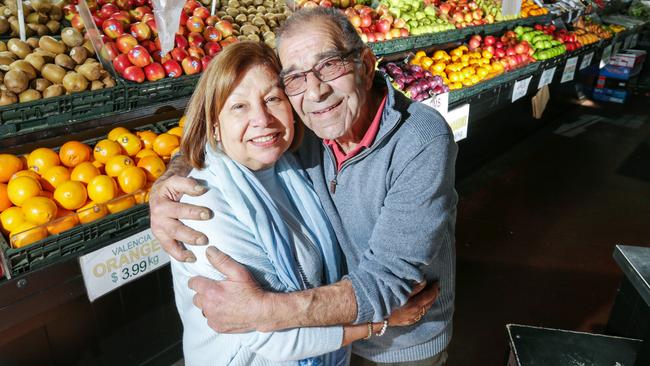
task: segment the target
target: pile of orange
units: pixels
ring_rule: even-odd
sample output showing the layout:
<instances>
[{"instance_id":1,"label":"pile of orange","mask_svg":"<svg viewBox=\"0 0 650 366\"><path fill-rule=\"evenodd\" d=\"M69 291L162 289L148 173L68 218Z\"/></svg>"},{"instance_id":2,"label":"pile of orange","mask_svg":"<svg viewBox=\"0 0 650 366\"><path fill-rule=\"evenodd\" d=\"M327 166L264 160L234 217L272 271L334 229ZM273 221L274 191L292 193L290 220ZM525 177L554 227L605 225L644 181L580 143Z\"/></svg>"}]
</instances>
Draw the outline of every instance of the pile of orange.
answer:
<instances>
[{"instance_id":1,"label":"pile of orange","mask_svg":"<svg viewBox=\"0 0 650 366\"><path fill-rule=\"evenodd\" d=\"M58 234L77 225L91 222L107 215L125 210L135 205L147 202L149 189L154 181L163 174L170 157L178 151L182 129L177 127L165 133L158 134L150 130L132 132L122 127L117 127L110 131L107 138L96 143L94 147L78 141L68 141L59 148L58 152L49 148L39 148L23 156L0 154L0 228L15 248L23 247L51 235Z\"/></svg>"},{"instance_id":2,"label":"pile of orange","mask_svg":"<svg viewBox=\"0 0 650 366\"><path fill-rule=\"evenodd\" d=\"M541 7L531 0L524 0L521 7L520 14L522 18L544 15L548 13L548 9Z\"/></svg>"},{"instance_id":3,"label":"pile of orange","mask_svg":"<svg viewBox=\"0 0 650 366\"><path fill-rule=\"evenodd\" d=\"M436 50L429 56L423 51L418 51L409 63L419 65L425 69L430 71L434 76L439 75L450 90L454 90L474 85L484 80L498 75L504 72L504 65L499 61L493 60L493 56L489 51L477 49L471 52L466 45L462 45L448 52L444 50Z\"/></svg>"}]
</instances>

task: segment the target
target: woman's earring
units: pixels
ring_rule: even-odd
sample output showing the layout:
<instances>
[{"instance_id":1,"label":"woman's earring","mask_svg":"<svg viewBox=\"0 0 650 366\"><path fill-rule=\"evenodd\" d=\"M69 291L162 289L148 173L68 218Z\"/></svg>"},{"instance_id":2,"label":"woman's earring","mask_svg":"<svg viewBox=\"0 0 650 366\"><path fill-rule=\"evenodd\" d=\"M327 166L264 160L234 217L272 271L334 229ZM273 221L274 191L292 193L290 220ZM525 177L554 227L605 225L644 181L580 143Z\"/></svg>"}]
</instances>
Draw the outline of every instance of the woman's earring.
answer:
<instances>
[{"instance_id":1,"label":"woman's earring","mask_svg":"<svg viewBox=\"0 0 650 366\"><path fill-rule=\"evenodd\" d=\"M219 140L220 142L220 137L218 128L219 127L215 126L215 132L213 134L213 139L218 142Z\"/></svg>"}]
</instances>

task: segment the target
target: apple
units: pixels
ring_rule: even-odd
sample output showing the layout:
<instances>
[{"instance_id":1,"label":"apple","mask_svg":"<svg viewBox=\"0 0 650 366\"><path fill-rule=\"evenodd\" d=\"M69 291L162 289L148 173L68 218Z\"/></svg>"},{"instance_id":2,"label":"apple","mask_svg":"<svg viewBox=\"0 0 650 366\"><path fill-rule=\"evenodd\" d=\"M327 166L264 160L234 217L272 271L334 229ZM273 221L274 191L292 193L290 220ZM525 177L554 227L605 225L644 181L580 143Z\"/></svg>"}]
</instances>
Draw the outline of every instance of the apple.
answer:
<instances>
[{"instance_id":1,"label":"apple","mask_svg":"<svg viewBox=\"0 0 650 366\"><path fill-rule=\"evenodd\" d=\"M190 46L189 45L188 41L184 36L176 34L175 37L175 46L182 49L185 49Z\"/></svg>"},{"instance_id":2,"label":"apple","mask_svg":"<svg viewBox=\"0 0 650 366\"><path fill-rule=\"evenodd\" d=\"M388 24L394 24L392 23L396 20L395 19L392 15L388 14L383 14L385 15L381 15L379 19L382 20L386 20L390 23Z\"/></svg>"},{"instance_id":3,"label":"apple","mask_svg":"<svg viewBox=\"0 0 650 366\"><path fill-rule=\"evenodd\" d=\"M346 8L344 11L344 13L348 18L354 15L359 15L355 9L353 8Z\"/></svg>"},{"instance_id":4,"label":"apple","mask_svg":"<svg viewBox=\"0 0 650 366\"><path fill-rule=\"evenodd\" d=\"M141 45L138 45L134 47L127 53L129 61L135 66L144 67L148 65L153 61L151 56L147 50Z\"/></svg>"},{"instance_id":5,"label":"apple","mask_svg":"<svg viewBox=\"0 0 650 366\"><path fill-rule=\"evenodd\" d=\"M205 53L209 56L214 56L221 51L222 47L221 46L218 42L207 42L204 48Z\"/></svg>"},{"instance_id":6,"label":"apple","mask_svg":"<svg viewBox=\"0 0 650 366\"><path fill-rule=\"evenodd\" d=\"M198 1L194 0L189 0L184 4L183 8L183 12L186 14L193 14L194 10L197 8L202 6Z\"/></svg>"},{"instance_id":7,"label":"apple","mask_svg":"<svg viewBox=\"0 0 650 366\"><path fill-rule=\"evenodd\" d=\"M189 34L188 39L189 46L199 47L203 47L205 43L205 39L203 37L200 33L193 32Z\"/></svg>"},{"instance_id":8,"label":"apple","mask_svg":"<svg viewBox=\"0 0 650 366\"><path fill-rule=\"evenodd\" d=\"M171 55L172 59L178 61L176 62L181 62L190 55L183 49L176 47L171 51Z\"/></svg>"},{"instance_id":9,"label":"apple","mask_svg":"<svg viewBox=\"0 0 650 366\"><path fill-rule=\"evenodd\" d=\"M464 16L464 21L468 23L472 22L473 21L473 17L471 13L465 13Z\"/></svg>"},{"instance_id":10,"label":"apple","mask_svg":"<svg viewBox=\"0 0 650 366\"><path fill-rule=\"evenodd\" d=\"M409 36L409 32L408 29L404 28L400 28L400 34L401 32L400 36L403 37L407 37Z\"/></svg>"},{"instance_id":11,"label":"apple","mask_svg":"<svg viewBox=\"0 0 650 366\"><path fill-rule=\"evenodd\" d=\"M188 51L189 56L199 59L200 59L205 56L205 54L204 50L200 47L195 46L190 46L192 47L189 47L187 53Z\"/></svg>"},{"instance_id":12,"label":"apple","mask_svg":"<svg viewBox=\"0 0 650 366\"><path fill-rule=\"evenodd\" d=\"M82 19L80 15L79 14L75 14L71 19L71 22L70 20L72 27L73 27L81 32L82 31L83 31L85 27Z\"/></svg>"},{"instance_id":13,"label":"apple","mask_svg":"<svg viewBox=\"0 0 650 366\"><path fill-rule=\"evenodd\" d=\"M375 26L377 31L384 34L388 33L390 31L391 23L386 20L379 20L376 24Z\"/></svg>"},{"instance_id":14,"label":"apple","mask_svg":"<svg viewBox=\"0 0 650 366\"><path fill-rule=\"evenodd\" d=\"M105 35L112 39L115 39L124 34L123 25L118 20L112 19L107 19L102 24L102 29Z\"/></svg>"},{"instance_id":15,"label":"apple","mask_svg":"<svg viewBox=\"0 0 650 366\"><path fill-rule=\"evenodd\" d=\"M75 14L77 14L76 5L72 4L65 4L62 9L64 16L66 20L70 21Z\"/></svg>"},{"instance_id":16,"label":"apple","mask_svg":"<svg viewBox=\"0 0 650 366\"><path fill-rule=\"evenodd\" d=\"M106 60L112 60L116 58L120 53L115 43L113 42L106 42L102 48L102 49L100 53L102 57Z\"/></svg>"},{"instance_id":17,"label":"apple","mask_svg":"<svg viewBox=\"0 0 650 366\"><path fill-rule=\"evenodd\" d=\"M506 53L504 49L502 48L496 48L494 54L497 58L502 58L506 56Z\"/></svg>"},{"instance_id":18,"label":"apple","mask_svg":"<svg viewBox=\"0 0 650 366\"><path fill-rule=\"evenodd\" d=\"M127 67L132 66L131 62L129 60L127 55L125 54L121 54L114 58L112 62L115 69L119 74L123 74Z\"/></svg>"},{"instance_id":19,"label":"apple","mask_svg":"<svg viewBox=\"0 0 650 366\"><path fill-rule=\"evenodd\" d=\"M140 43L141 47L142 46L151 54L156 51L160 49L159 48L156 44L156 43L150 40L146 40Z\"/></svg>"},{"instance_id":20,"label":"apple","mask_svg":"<svg viewBox=\"0 0 650 366\"><path fill-rule=\"evenodd\" d=\"M390 31L392 38L400 38L401 36L401 32L399 28L392 28Z\"/></svg>"},{"instance_id":21,"label":"apple","mask_svg":"<svg viewBox=\"0 0 650 366\"><path fill-rule=\"evenodd\" d=\"M213 57L208 55L204 56L201 59L202 70L206 70L208 67Z\"/></svg>"},{"instance_id":22,"label":"apple","mask_svg":"<svg viewBox=\"0 0 650 366\"><path fill-rule=\"evenodd\" d=\"M402 18L397 18L393 23L393 27L398 28L405 28L406 26L406 21Z\"/></svg>"},{"instance_id":23,"label":"apple","mask_svg":"<svg viewBox=\"0 0 650 366\"><path fill-rule=\"evenodd\" d=\"M185 74L190 75L196 74L200 72L201 70L201 61L197 58L189 56L182 60L182 67Z\"/></svg>"},{"instance_id":24,"label":"apple","mask_svg":"<svg viewBox=\"0 0 650 366\"><path fill-rule=\"evenodd\" d=\"M141 22L146 23L149 25L148 22L151 21L155 21L155 17L153 13L147 13L142 17Z\"/></svg>"},{"instance_id":25,"label":"apple","mask_svg":"<svg viewBox=\"0 0 650 366\"><path fill-rule=\"evenodd\" d=\"M109 3L102 6L97 15L104 19L108 19L114 14L119 12L120 10L116 5Z\"/></svg>"},{"instance_id":26,"label":"apple","mask_svg":"<svg viewBox=\"0 0 650 366\"><path fill-rule=\"evenodd\" d=\"M380 42L385 40L385 35L383 33L375 32L375 37L377 42Z\"/></svg>"},{"instance_id":27,"label":"apple","mask_svg":"<svg viewBox=\"0 0 650 366\"><path fill-rule=\"evenodd\" d=\"M156 24L155 20L149 20L144 23L149 27L153 36L157 36L158 34L157 24Z\"/></svg>"},{"instance_id":28,"label":"apple","mask_svg":"<svg viewBox=\"0 0 650 366\"><path fill-rule=\"evenodd\" d=\"M367 43L368 43L368 38L367 34L363 33L360 36L360 37L362 41L362 42Z\"/></svg>"},{"instance_id":29,"label":"apple","mask_svg":"<svg viewBox=\"0 0 650 366\"><path fill-rule=\"evenodd\" d=\"M369 27L372 23L372 19L370 15L367 14L359 16L361 17L361 27Z\"/></svg>"},{"instance_id":30,"label":"apple","mask_svg":"<svg viewBox=\"0 0 650 366\"><path fill-rule=\"evenodd\" d=\"M218 29L224 39L232 35L233 33L233 28L231 23L226 20L221 20L215 24L215 28Z\"/></svg>"},{"instance_id":31,"label":"apple","mask_svg":"<svg viewBox=\"0 0 650 366\"><path fill-rule=\"evenodd\" d=\"M117 38L116 44L118 49L121 53L127 53L138 44L138 41L132 35L128 34L123 34Z\"/></svg>"},{"instance_id":32,"label":"apple","mask_svg":"<svg viewBox=\"0 0 650 366\"><path fill-rule=\"evenodd\" d=\"M180 65L179 65L177 61L173 60L169 60L163 63L163 67L165 71L167 77L173 78L177 78L183 75L183 71Z\"/></svg>"},{"instance_id":33,"label":"apple","mask_svg":"<svg viewBox=\"0 0 650 366\"><path fill-rule=\"evenodd\" d=\"M491 54L493 55L495 54L495 50L496 48L494 46L490 45L489 46L485 46L483 49L487 51Z\"/></svg>"},{"instance_id":34,"label":"apple","mask_svg":"<svg viewBox=\"0 0 650 366\"><path fill-rule=\"evenodd\" d=\"M95 14L93 14L92 17L93 22L96 26L97 28L101 29L104 21L105 20Z\"/></svg>"},{"instance_id":35,"label":"apple","mask_svg":"<svg viewBox=\"0 0 650 366\"><path fill-rule=\"evenodd\" d=\"M142 41L150 39L151 35L151 30L146 23L139 22L131 25L130 30L131 35L133 35L138 41Z\"/></svg>"},{"instance_id":36,"label":"apple","mask_svg":"<svg viewBox=\"0 0 650 366\"><path fill-rule=\"evenodd\" d=\"M319 6L318 3L317 3L313 1L309 0L305 2L304 1L303 8L314 8Z\"/></svg>"},{"instance_id":37,"label":"apple","mask_svg":"<svg viewBox=\"0 0 650 366\"><path fill-rule=\"evenodd\" d=\"M165 77L165 70L161 64L155 62L148 65L144 68L144 72L147 80L150 81L154 81L159 80Z\"/></svg>"},{"instance_id":38,"label":"apple","mask_svg":"<svg viewBox=\"0 0 650 366\"><path fill-rule=\"evenodd\" d=\"M128 10L132 8L132 2L131 2L128 0L115 0L114 2L117 7L121 9L125 9Z\"/></svg>"},{"instance_id":39,"label":"apple","mask_svg":"<svg viewBox=\"0 0 650 366\"><path fill-rule=\"evenodd\" d=\"M478 9L472 12L472 16L474 20L481 20L483 16L483 14L482 10Z\"/></svg>"},{"instance_id":40,"label":"apple","mask_svg":"<svg viewBox=\"0 0 650 366\"><path fill-rule=\"evenodd\" d=\"M224 37L224 39L221 39L223 40L219 42L222 48L224 48L230 44L238 42L237 38L233 36L227 36L229 37Z\"/></svg>"},{"instance_id":41,"label":"apple","mask_svg":"<svg viewBox=\"0 0 650 366\"><path fill-rule=\"evenodd\" d=\"M464 16L462 13L458 12L457 12L452 15L452 20L453 18L454 23L462 23L464 20Z\"/></svg>"},{"instance_id":42,"label":"apple","mask_svg":"<svg viewBox=\"0 0 650 366\"><path fill-rule=\"evenodd\" d=\"M469 48L470 50L474 50L480 47L481 43L479 39L473 38L469 40Z\"/></svg>"},{"instance_id":43,"label":"apple","mask_svg":"<svg viewBox=\"0 0 650 366\"><path fill-rule=\"evenodd\" d=\"M128 12L130 13L130 14L135 20L140 21L143 19L144 15L148 13L152 13L152 11L149 7L145 6L140 6Z\"/></svg>"},{"instance_id":44,"label":"apple","mask_svg":"<svg viewBox=\"0 0 650 366\"><path fill-rule=\"evenodd\" d=\"M210 11L205 7L202 6L195 8L194 11L193 10L192 15L200 18L204 20L206 20L210 15Z\"/></svg>"},{"instance_id":45,"label":"apple","mask_svg":"<svg viewBox=\"0 0 650 366\"><path fill-rule=\"evenodd\" d=\"M201 18L196 16L191 16L187 21L185 25L190 32L195 32L200 33L204 30L205 26L204 22Z\"/></svg>"},{"instance_id":46,"label":"apple","mask_svg":"<svg viewBox=\"0 0 650 366\"><path fill-rule=\"evenodd\" d=\"M145 79L145 75L141 67L135 66L128 66L121 75L126 79L130 81L133 81L137 83L142 83Z\"/></svg>"},{"instance_id":47,"label":"apple","mask_svg":"<svg viewBox=\"0 0 650 366\"><path fill-rule=\"evenodd\" d=\"M498 41L495 43L495 47L499 49L505 48L504 47L504 43L500 41Z\"/></svg>"},{"instance_id":48,"label":"apple","mask_svg":"<svg viewBox=\"0 0 650 366\"><path fill-rule=\"evenodd\" d=\"M123 28L129 27L131 23L130 16L127 14L119 13L115 13L117 14L113 14L109 19L113 19L118 21L122 24Z\"/></svg>"},{"instance_id":49,"label":"apple","mask_svg":"<svg viewBox=\"0 0 650 366\"><path fill-rule=\"evenodd\" d=\"M493 36L489 35L484 38L484 44L487 46L493 46L496 42L496 38Z\"/></svg>"},{"instance_id":50,"label":"apple","mask_svg":"<svg viewBox=\"0 0 650 366\"><path fill-rule=\"evenodd\" d=\"M375 33L367 33L367 35L368 43L372 43L377 41L376 38Z\"/></svg>"},{"instance_id":51,"label":"apple","mask_svg":"<svg viewBox=\"0 0 650 366\"><path fill-rule=\"evenodd\" d=\"M443 3L439 5L439 9L442 13L446 15L449 14L450 10L452 9L452 5L448 3Z\"/></svg>"},{"instance_id":52,"label":"apple","mask_svg":"<svg viewBox=\"0 0 650 366\"><path fill-rule=\"evenodd\" d=\"M355 14L355 15L349 17L349 20L352 25L356 28L360 28L361 26L361 18L360 16Z\"/></svg>"},{"instance_id":53,"label":"apple","mask_svg":"<svg viewBox=\"0 0 650 366\"><path fill-rule=\"evenodd\" d=\"M328 8L332 8L333 7L333 3L331 1L327 0L321 0L318 5L322 7Z\"/></svg>"},{"instance_id":54,"label":"apple","mask_svg":"<svg viewBox=\"0 0 650 366\"><path fill-rule=\"evenodd\" d=\"M220 21L219 17L215 15L210 15L205 21L206 26L213 26L218 22Z\"/></svg>"}]
</instances>

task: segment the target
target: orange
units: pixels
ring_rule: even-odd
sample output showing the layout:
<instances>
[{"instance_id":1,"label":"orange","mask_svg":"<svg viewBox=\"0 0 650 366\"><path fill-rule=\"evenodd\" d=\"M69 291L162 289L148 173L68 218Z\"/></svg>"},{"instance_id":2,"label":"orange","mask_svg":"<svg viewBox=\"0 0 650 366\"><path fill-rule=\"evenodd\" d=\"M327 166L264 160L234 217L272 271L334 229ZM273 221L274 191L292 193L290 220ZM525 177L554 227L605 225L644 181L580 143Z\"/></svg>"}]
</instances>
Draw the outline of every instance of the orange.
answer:
<instances>
[{"instance_id":1,"label":"orange","mask_svg":"<svg viewBox=\"0 0 650 366\"><path fill-rule=\"evenodd\" d=\"M83 224L85 224L96 220L102 218L108 214L108 210L104 204L98 204L94 202L89 201L86 205L77 210L77 214L79 221Z\"/></svg>"},{"instance_id":2,"label":"orange","mask_svg":"<svg viewBox=\"0 0 650 366\"><path fill-rule=\"evenodd\" d=\"M138 162L137 166L145 170L146 171L147 179L150 181L154 181L158 178L164 173L166 169L166 165L160 157L156 156L145 156Z\"/></svg>"},{"instance_id":3,"label":"orange","mask_svg":"<svg viewBox=\"0 0 650 366\"><path fill-rule=\"evenodd\" d=\"M24 213L20 207L15 207L15 206L7 209L3 211L0 215L0 222L3 229L8 233L13 231L21 224L25 221Z\"/></svg>"},{"instance_id":4,"label":"orange","mask_svg":"<svg viewBox=\"0 0 650 366\"><path fill-rule=\"evenodd\" d=\"M125 155L117 155L110 158L106 163L104 168L107 175L113 177L117 177L121 171L129 166L134 166L135 164L133 160L129 157Z\"/></svg>"},{"instance_id":5,"label":"orange","mask_svg":"<svg viewBox=\"0 0 650 366\"><path fill-rule=\"evenodd\" d=\"M0 184L0 212L2 212L7 209L11 207L13 205L8 196L8 191L7 184L1 183Z\"/></svg>"},{"instance_id":6,"label":"orange","mask_svg":"<svg viewBox=\"0 0 650 366\"><path fill-rule=\"evenodd\" d=\"M68 210L74 210L83 206L88 198L86 188L82 182L70 180L58 186L54 193L54 199L60 206Z\"/></svg>"},{"instance_id":7,"label":"orange","mask_svg":"<svg viewBox=\"0 0 650 366\"><path fill-rule=\"evenodd\" d=\"M39 225L47 223L56 217L57 209L56 203L49 198L37 196L38 197L32 197L26 200L23 204L22 209L26 220Z\"/></svg>"},{"instance_id":8,"label":"orange","mask_svg":"<svg viewBox=\"0 0 650 366\"><path fill-rule=\"evenodd\" d=\"M130 156L135 156L142 148L142 143L139 137L131 133L126 133L119 136L116 141L120 144L125 152Z\"/></svg>"},{"instance_id":9,"label":"orange","mask_svg":"<svg viewBox=\"0 0 650 366\"><path fill-rule=\"evenodd\" d=\"M42 176L43 188L49 191L54 191L58 185L70 179L70 171L64 166L55 166L48 168L44 171Z\"/></svg>"},{"instance_id":10,"label":"orange","mask_svg":"<svg viewBox=\"0 0 650 366\"><path fill-rule=\"evenodd\" d=\"M110 140L100 140L95 146L93 153L95 160L103 164L105 164L110 157L121 154L122 153L122 149L121 145L114 141Z\"/></svg>"},{"instance_id":11,"label":"orange","mask_svg":"<svg viewBox=\"0 0 650 366\"><path fill-rule=\"evenodd\" d=\"M17 172L23 169L23 163L20 158L10 154L0 154L0 183L4 183L8 182L13 175Z\"/></svg>"},{"instance_id":12,"label":"orange","mask_svg":"<svg viewBox=\"0 0 650 366\"><path fill-rule=\"evenodd\" d=\"M40 179L40 176L36 173L34 171L28 170L21 170L12 175L11 180L15 179L16 177L23 176L28 176L38 180Z\"/></svg>"},{"instance_id":13,"label":"orange","mask_svg":"<svg viewBox=\"0 0 650 366\"><path fill-rule=\"evenodd\" d=\"M153 150L146 148L141 150L137 153L135 157L136 163L140 161L139 160L145 156L158 156Z\"/></svg>"},{"instance_id":14,"label":"orange","mask_svg":"<svg viewBox=\"0 0 650 366\"><path fill-rule=\"evenodd\" d=\"M42 189L40 183L35 179L31 177L27 176L20 176L10 181L7 188L8 196L10 200L13 204L17 206L21 206L29 198L34 197L40 195Z\"/></svg>"},{"instance_id":15,"label":"orange","mask_svg":"<svg viewBox=\"0 0 650 366\"><path fill-rule=\"evenodd\" d=\"M76 166L83 162L89 161L91 156L92 150L89 146L83 143L76 141L70 141L62 145L59 152L59 156L61 163L67 167L71 168Z\"/></svg>"},{"instance_id":16,"label":"orange","mask_svg":"<svg viewBox=\"0 0 650 366\"><path fill-rule=\"evenodd\" d=\"M123 127L117 127L113 129L108 133L107 139L112 141L116 141L120 135L127 133L129 133L131 132L127 129Z\"/></svg>"},{"instance_id":17,"label":"orange","mask_svg":"<svg viewBox=\"0 0 650 366\"><path fill-rule=\"evenodd\" d=\"M29 168L39 174L42 174L47 168L61 164L58 154L51 149L47 148L38 148L30 153L28 159L27 158Z\"/></svg>"},{"instance_id":18,"label":"orange","mask_svg":"<svg viewBox=\"0 0 650 366\"><path fill-rule=\"evenodd\" d=\"M59 209L55 219L46 225L47 232L51 235L55 235L70 229L79 224L79 220L76 214L72 211L67 210L63 209Z\"/></svg>"},{"instance_id":19,"label":"orange","mask_svg":"<svg viewBox=\"0 0 650 366\"><path fill-rule=\"evenodd\" d=\"M183 132L182 128L177 126L173 128L166 132L169 134L175 135L179 137L180 139L182 136Z\"/></svg>"},{"instance_id":20,"label":"orange","mask_svg":"<svg viewBox=\"0 0 650 366\"><path fill-rule=\"evenodd\" d=\"M100 203L104 203L114 198L117 194L117 188L114 180L110 177L106 175L100 175L93 178L88 185L87 189L88 197L93 201Z\"/></svg>"},{"instance_id":21,"label":"orange","mask_svg":"<svg viewBox=\"0 0 650 366\"><path fill-rule=\"evenodd\" d=\"M132 166L126 168L122 170L118 176L118 180L119 186L122 190L124 192L128 194L133 193L139 190L145 186L147 182L147 176L145 172L142 168Z\"/></svg>"},{"instance_id":22,"label":"orange","mask_svg":"<svg viewBox=\"0 0 650 366\"><path fill-rule=\"evenodd\" d=\"M132 207L136 205L136 201L133 195L128 195L110 201L106 203L109 212L112 214L120 212Z\"/></svg>"},{"instance_id":23,"label":"orange","mask_svg":"<svg viewBox=\"0 0 650 366\"><path fill-rule=\"evenodd\" d=\"M142 189L132 195L135 197L136 203L141 204L147 203L149 199L149 190L147 189Z\"/></svg>"},{"instance_id":24,"label":"orange","mask_svg":"<svg viewBox=\"0 0 650 366\"><path fill-rule=\"evenodd\" d=\"M136 134L140 139L142 142L144 150L145 149L151 149L153 148L153 144L155 140L158 135L154 132L150 130L144 130L146 131L141 131L136 133Z\"/></svg>"},{"instance_id":25,"label":"orange","mask_svg":"<svg viewBox=\"0 0 650 366\"><path fill-rule=\"evenodd\" d=\"M25 221L22 223L10 233L10 238L11 246L15 248L20 248L26 246L35 242L43 239L47 237L47 231L45 227L37 225L28 221Z\"/></svg>"},{"instance_id":26,"label":"orange","mask_svg":"<svg viewBox=\"0 0 650 366\"><path fill-rule=\"evenodd\" d=\"M104 164L96 160L92 162L93 166L95 166L100 172L100 174L104 174Z\"/></svg>"},{"instance_id":27,"label":"orange","mask_svg":"<svg viewBox=\"0 0 650 366\"><path fill-rule=\"evenodd\" d=\"M170 156L173 150L180 145L180 141L179 137L168 133L163 133L156 138L154 142L153 149L158 155L165 156Z\"/></svg>"},{"instance_id":28,"label":"orange","mask_svg":"<svg viewBox=\"0 0 650 366\"><path fill-rule=\"evenodd\" d=\"M184 114L179 120L179 126L180 128L184 128L184 126L186 122L186 117Z\"/></svg>"},{"instance_id":29,"label":"orange","mask_svg":"<svg viewBox=\"0 0 650 366\"><path fill-rule=\"evenodd\" d=\"M91 162L83 162L75 167L72 171L70 175L70 180L82 182L85 184L88 184L90 180L96 176L101 174L100 170Z\"/></svg>"}]
</instances>

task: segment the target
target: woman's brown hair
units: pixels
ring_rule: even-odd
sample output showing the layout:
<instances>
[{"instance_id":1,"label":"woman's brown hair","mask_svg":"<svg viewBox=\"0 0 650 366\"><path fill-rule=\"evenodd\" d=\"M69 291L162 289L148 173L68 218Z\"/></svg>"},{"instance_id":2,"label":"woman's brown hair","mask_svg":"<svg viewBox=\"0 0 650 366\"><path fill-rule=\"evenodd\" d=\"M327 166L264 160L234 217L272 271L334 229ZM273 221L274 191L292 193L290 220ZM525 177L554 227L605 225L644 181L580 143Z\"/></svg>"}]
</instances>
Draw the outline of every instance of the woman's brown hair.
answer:
<instances>
[{"instance_id":1,"label":"woman's brown hair","mask_svg":"<svg viewBox=\"0 0 650 366\"><path fill-rule=\"evenodd\" d=\"M186 123L181 146L181 151L193 167L199 169L204 168L206 142L216 149L216 143L213 137L214 133L214 125L227 99L243 76L253 66L264 66L279 75L280 70L280 63L274 51L269 46L260 42L244 41L229 45L222 50L210 63L208 67L203 73L189 102L186 112ZM304 127L301 122L296 119L294 135L290 150L294 149L301 141Z\"/></svg>"}]
</instances>

